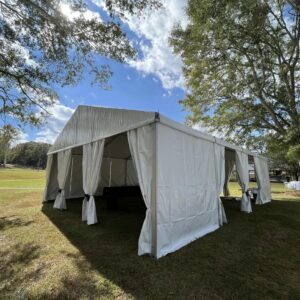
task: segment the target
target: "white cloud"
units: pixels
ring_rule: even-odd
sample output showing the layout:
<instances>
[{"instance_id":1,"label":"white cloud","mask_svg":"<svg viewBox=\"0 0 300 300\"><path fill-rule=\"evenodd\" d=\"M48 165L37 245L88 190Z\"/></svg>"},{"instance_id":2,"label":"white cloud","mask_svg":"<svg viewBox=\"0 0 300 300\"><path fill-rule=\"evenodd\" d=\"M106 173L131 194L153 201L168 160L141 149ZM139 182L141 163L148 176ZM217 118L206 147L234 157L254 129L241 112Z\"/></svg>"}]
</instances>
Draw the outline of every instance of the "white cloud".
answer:
<instances>
[{"instance_id":1,"label":"white cloud","mask_svg":"<svg viewBox=\"0 0 300 300\"><path fill-rule=\"evenodd\" d=\"M48 112L51 114L47 119L41 130L35 135L37 136L35 139L36 142L43 142L53 144L53 143L60 132L67 122L74 111L74 109L64 105L59 102L58 102L48 109Z\"/></svg>"},{"instance_id":2,"label":"white cloud","mask_svg":"<svg viewBox=\"0 0 300 300\"><path fill-rule=\"evenodd\" d=\"M1 49L3 53L7 53L11 51L12 50L16 53L18 57L23 59L26 64L33 67L38 67L38 65L35 60L32 59L30 55L30 53L28 49L21 45L19 41L15 41L11 42L6 39L2 37L0 37L0 42L2 49ZM7 69L15 73L16 70L14 65L10 67Z\"/></svg>"},{"instance_id":3,"label":"white cloud","mask_svg":"<svg viewBox=\"0 0 300 300\"><path fill-rule=\"evenodd\" d=\"M225 139L227 132L227 130L224 126L224 129L222 131L218 130L214 130L212 127L206 126L200 122L199 123L192 126L192 128L197 130L203 133L205 133L211 135L212 135L217 138L221 139ZM231 136L234 137L234 134Z\"/></svg>"},{"instance_id":4,"label":"white cloud","mask_svg":"<svg viewBox=\"0 0 300 300\"><path fill-rule=\"evenodd\" d=\"M167 97L172 95L172 92L169 90L168 89L166 93L163 93L163 97Z\"/></svg>"},{"instance_id":5,"label":"white cloud","mask_svg":"<svg viewBox=\"0 0 300 300\"><path fill-rule=\"evenodd\" d=\"M22 131L21 130L17 138L12 142L11 147L15 147L18 144L25 143L29 141L29 139L28 134Z\"/></svg>"},{"instance_id":6,"label":"white cloud","mask_svg":"<svg viewBox=\"0 0 300 300\"><path fill-rule=\"evenodd\" d=\"M71 8L67 3L63 3L60 5L60 9L63 14L70 20L73 21L73 20L81 17L87 20L98 19L96 20L101 21L100 15L99 14L88 9L87 8L84 12L74 11Z\"/></svg>"},{"instance_id":7,"label":"white cloud","mask_svg":"<svg viewBox=\"0 0 300 300\"><path fill-rule=\"evenodd\" d=\"M141 53L141 57L135 61L130 61L128 62L130 66L140 71L145 75L149 75L151 74L159 78L162 84L165 89L171 89L177 87L184 88L184 80L181 69L182 65L180 57L173 54L168 41L171 31L176 23L180 23L184 28L187 24L188 20L185 14L186 0L165 0L163 3L163 8L157 11L154 11L139 18L136 16L127 15L127 20L125 21L129 27L141 40L136 43ZM99 0L94 0L94 3L105 9L103 1Z\"/></svg>"}]
</instances>

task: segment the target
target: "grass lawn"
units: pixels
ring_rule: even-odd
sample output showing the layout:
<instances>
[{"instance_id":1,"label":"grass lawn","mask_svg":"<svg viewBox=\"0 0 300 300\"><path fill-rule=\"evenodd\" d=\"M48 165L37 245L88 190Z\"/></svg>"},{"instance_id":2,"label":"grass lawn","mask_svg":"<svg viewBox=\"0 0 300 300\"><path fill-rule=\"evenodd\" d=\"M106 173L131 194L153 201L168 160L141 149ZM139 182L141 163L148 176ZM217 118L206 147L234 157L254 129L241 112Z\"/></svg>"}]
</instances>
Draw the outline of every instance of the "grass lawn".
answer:
<instances>
[{"instance_id":1,"label":"grass lawn","mask_svg":"<svg viewBox=\"0 0 300 300\"><path fill-rule=\"evenodd\" d=\"M238 201L223 201L229 223L220 229L157 261L147 256L137 257L137 243L144 216L143 212L128 210L110 212L105 210L100 198L97 203L99 224L90 227L81 221L81 201L68 201L68 210L64 212L52 209L53 203L41 204L44 182L44 172L20 169L0 170L0 299L91 299L108 298L169 299L173 298L222 299L300 299L300 198L284 190L283 184L272 184L273 202L263 206L253 206L254 214L240 213ZM237 183L231 183L230 187L232 194L240 195Z\"/></svg>"}]
</instances>

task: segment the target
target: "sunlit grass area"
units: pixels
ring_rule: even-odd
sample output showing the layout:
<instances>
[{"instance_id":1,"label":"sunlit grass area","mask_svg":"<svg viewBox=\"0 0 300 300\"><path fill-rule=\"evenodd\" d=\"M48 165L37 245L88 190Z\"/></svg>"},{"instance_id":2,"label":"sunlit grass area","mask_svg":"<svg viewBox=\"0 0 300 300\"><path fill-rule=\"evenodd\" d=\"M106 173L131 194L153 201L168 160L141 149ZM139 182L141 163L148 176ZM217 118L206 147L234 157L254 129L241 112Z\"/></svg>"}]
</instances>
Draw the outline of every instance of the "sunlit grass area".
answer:
<instances>
[{"instance_id":1,"label":"sunlit grass area","mask_svg":"<svg viewBox=\"0 0 300 300\"><path fill-rule=\"evenodd\" d=\"M159 299L183 298L210 299L297 299L300 294L299 276L300 268L300 198L293 193L285 191L283 184L272 184L272 203L262 206L253 205L254 214L246 214L239 211L239 202L233 200L223 201L229 223L218 230L157 261L148 256L137 257L137 243L144 216L144 211L131 209L125 202L121 211L107 211L104 200L97 199L99 224L90 227L81 221L81 200L68 201L68 211L57 211L52 208L53 202L42 205L41 201L44 183L44 171L17 169L6 170L0 169L0 298L7 299L80 299L118 298ZM229 185L232 195L240 196L241 190L236 182Z\"/></svg>"},{"instance_id":2,"label":"sunlit grass area","mask_svg":"<svg viewBox=\"0 0 300 300\"><path fill-rule=\"evenodd\" d=\"M0 196L2 190L9 189L36 189L43 190L45 183L45 171L37 170L24 169L12 168L7 169L0 169Z\"/></svg>"}]
</instances>

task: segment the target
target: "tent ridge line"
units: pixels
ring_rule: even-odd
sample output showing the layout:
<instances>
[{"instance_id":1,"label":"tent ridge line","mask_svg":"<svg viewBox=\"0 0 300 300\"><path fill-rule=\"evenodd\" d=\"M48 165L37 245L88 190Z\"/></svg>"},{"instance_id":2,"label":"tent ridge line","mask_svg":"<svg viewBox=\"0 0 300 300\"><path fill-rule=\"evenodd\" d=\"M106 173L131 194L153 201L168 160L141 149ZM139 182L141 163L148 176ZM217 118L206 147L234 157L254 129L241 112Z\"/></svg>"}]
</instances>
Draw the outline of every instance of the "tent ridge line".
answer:
<instances>
[{"instance_id":1,"label":"tent ridge line","mask_svg":"<svg viewBox=\"0 0 300 300\"><path fill-rule=\"evenodd\" d=\"M152 114L156 112L152 111L143 110L133 109L124 108L112 107L100 106L90 105L80 104L75 111L79 108L83 107L84 108L90 108L94 109L109 110L121 111L134 112L139 112Z\"/></svg>"}]
</instances>

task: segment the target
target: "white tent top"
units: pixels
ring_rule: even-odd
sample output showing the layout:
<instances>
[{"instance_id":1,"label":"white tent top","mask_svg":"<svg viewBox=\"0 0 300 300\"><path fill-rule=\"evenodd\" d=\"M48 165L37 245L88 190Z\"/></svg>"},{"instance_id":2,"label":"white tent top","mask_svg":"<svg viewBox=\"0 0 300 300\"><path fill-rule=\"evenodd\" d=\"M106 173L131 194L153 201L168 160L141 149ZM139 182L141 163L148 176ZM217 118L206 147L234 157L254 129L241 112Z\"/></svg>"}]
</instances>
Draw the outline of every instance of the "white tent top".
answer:
<instances>
[{"instance_id":1,"label":"white tent top","mask_svg":"<svg viewBox=\"0 0 300 300\"><path fill-rule=\"evenodd\" d=\"M174 121L156 112L150 112L133 110L99 107L79 105L76 110L59 135L47 154L56 153L68 149L80 146L95 141L115 135L120 133L156 122L162 123L165 125L183 132L190 135L209 141L217 143L231 149L241 151L252 156L259 156L257 153L253 153L246 149L229 143L213 136Z\"/></svg>"}]
</instances>

